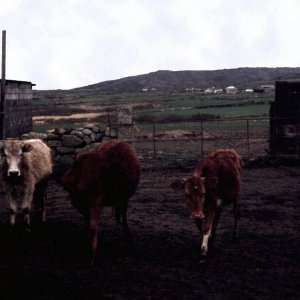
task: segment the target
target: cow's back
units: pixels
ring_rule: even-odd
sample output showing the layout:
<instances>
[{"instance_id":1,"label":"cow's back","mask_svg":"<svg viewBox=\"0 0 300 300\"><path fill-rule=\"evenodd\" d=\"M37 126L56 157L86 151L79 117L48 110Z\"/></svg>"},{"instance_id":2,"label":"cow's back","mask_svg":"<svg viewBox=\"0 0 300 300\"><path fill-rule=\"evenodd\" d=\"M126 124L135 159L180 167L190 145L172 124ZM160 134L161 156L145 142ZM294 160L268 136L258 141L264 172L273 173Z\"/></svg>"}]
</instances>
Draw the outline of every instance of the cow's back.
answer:
<instances>
[{"instance_id":1,"label":"cow's back","mask_svg":"<svg viewBox=\"0 0 300 300\"><path fill-rule=\"evenodd\" d=\"M201 177L218 177L218 193L221 198L223 198L225 204L231 202L231 200L239 195L240 187L242 179L242 162L241 157L237 154L235 150L231 149L219 149L208 154L205 158L201 160L198 166L193 174Z\"/></svg>"},{"instance_id":2,"label":"cow's back","mask_svg":"<svg viewBox=\"0 0 300 300\"><path fill-rule=\"evenodd\" d=\"M106 143L100 144L98 148L95 149L95 151L99 156L100 160L104 162L104 168L106 171L107 176L104 177L104 188L106 189L107 193L117 197L122 195L128 198L132 196L138 184L140 176L140 163L138 158L135 152L132 147L128 144L117 140L113 140Z\"/></svg>"},{"instance_id":3,"label":"cow's back","mask_svg":"<svg viewBox=\"0 0 300 300\"><path fill-rule=\"evenodd\" d=\"M23 154L28 158L25 163L27 163L29 166L30 171L37 181L39 181L50 176L52 172L52 166L51 151L49 147L42 141L38 139L29 139L31 140L27 140L23 141L23 143L27 143L32 145L33 147L31 151L27 153Z\"/></svg>"},{"instance_id":4,"label":"cow's back","mask_svg":"<svg viewBox=\"0 0 300 300\"><path fill-rule=\"evenodd\" d=\"M109 205L117 205L119 200L128 199L132 196L138 184L140 176L140 164L137 156L131 146L123 142L114 140L105 142L101 144L93 151L82 155L77 158L70 169L66 172L62 178L62 185L70 192L73 203L77 208L87 205L84 202L84 196L99 196L102 200L102 206Z\"/></svg>"}]
</instances>

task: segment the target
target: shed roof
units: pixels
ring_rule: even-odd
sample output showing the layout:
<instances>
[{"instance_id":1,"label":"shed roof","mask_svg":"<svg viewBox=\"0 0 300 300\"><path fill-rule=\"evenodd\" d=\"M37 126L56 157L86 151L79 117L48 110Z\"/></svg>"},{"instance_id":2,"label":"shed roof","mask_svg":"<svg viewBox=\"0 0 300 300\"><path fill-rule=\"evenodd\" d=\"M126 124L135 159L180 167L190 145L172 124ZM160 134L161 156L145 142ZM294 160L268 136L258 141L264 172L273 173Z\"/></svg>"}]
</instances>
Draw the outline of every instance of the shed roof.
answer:
<instances>
[{"instance_id":1,"label":"shed roof","mask_svg":"<svg viewBox=\"0 0 300 300\"><path fill-rule=\"evenodd\" d=\"M36 84L34 84L28 81L24 81L14 80L6 79L6 81L5 79L6 83L20 83L27 84L31 84L31 86L36 86ZM0 81L1 83L1 78Z\"/></svg>"}]
</instances>

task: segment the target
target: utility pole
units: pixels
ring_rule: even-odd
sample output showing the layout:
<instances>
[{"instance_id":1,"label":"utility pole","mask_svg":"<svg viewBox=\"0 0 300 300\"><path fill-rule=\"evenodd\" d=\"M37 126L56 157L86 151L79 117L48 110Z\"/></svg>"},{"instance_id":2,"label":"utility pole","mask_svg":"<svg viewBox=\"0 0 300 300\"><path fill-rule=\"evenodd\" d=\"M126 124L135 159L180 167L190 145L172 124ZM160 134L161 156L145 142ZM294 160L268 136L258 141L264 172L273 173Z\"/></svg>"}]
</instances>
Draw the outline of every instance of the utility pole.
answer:
<instances>
[{"instance_id":1,"label":"utility pole","mask_svg":"<svg viewBox=\"0 0 300 300\"><path fill-rule=\"evenodd\" d=\"M6 74L6 30L3 30L2 33L2 62L1 85L1 92L0 111L0 140L4 140L5 138L5 94L6 78L5 80Z\"/></svg>"}]
</instances>

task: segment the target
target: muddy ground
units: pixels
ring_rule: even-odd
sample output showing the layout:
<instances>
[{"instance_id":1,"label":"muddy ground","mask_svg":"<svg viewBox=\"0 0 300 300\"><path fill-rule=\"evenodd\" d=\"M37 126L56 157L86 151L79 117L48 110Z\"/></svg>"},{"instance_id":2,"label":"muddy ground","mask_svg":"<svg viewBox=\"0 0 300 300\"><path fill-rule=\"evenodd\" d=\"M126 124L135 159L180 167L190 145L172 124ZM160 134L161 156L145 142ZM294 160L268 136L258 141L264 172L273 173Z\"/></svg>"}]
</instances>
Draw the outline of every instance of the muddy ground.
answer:
<instances>
[{"instance_id":1,"label":"muddy ground","mask_svg":"<svg viewBox=\"0 0 300 300\"><path fill-rule=\"evenodd\" d=\"M199 254L200 244L198 230L188 217L187 211L181 195L175 193L168 187L173 179L183 177L191 172L190 168L177 166L170 168L144 167L140 184L137 192L131 200L128 214L129 224L133 237L132 241L125 240L118 225L116 225L110 208L105 208L102 212L102 229L99 237L100 245L94 267L89 267L86 263L84 252L83 219L71 205L67 193L52 179L48 194L48 223L39 231L35 223L31 234L25 234L19 225L12 233L8 227L8 215L2 194L0 209L0 299L252 299L300 299L299 253L300 249L300 167L245 168L240 202L241 206L240 237L237 243L232 238L233 221L231 207L226 207L221 218L214 247L205 265L199 264Z\"/></svg>"}]
</instances>

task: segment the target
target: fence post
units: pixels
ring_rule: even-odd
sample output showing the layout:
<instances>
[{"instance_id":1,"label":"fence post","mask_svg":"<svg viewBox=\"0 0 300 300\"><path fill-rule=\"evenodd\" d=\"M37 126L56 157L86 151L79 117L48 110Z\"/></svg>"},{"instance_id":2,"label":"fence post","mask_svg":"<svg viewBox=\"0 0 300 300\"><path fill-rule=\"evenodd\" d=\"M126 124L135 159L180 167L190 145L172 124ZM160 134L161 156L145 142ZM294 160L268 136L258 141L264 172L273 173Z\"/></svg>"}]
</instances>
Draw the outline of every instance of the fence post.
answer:
<instances>
[{"instance_id":1,"label":"fence post","mask_svg":"<svg viewBox=\"0 0 300 300\"><path fill-rule=\"evenodd\" d=\"M2 62L1 85L1 92L0 111L0 139L5 139L5 98L6 74L6 32L4 29L2 32Z\"/></svg>"},{"instance_id":2,"label":"fence post","mask_svg":"<svg viewBox=\"0 0 300 300\"><path fill-rule=\"evenodd\" d=\"M249 159L250 156L250 141L249 126L249 119L245 120L247 121L247 153Z\"/></svg>"},{"instance_id":3,"label":"fence post","mask_svg":"<svg viewBox=\"0 0 300 300\"><path fill-rule=\"evenodd\" d=\"M155 124L153 121L153 145L154 159L156 159L156 143L155 138L156 134L155 131L156 127L155 129Z\"/></svg>"},{"instance_id":4,"label":"fence post","mask_svg":"<svg viewBox=\"0 0 300 300\"><path fill-rule=\"evenodd\" d=\"M201 157L205 156L204 155L204 152L203 147L204 149L203 144L203 122L201 119L200 123L201 137Z\"/></svg>"},{"instance_id":5,"label":"fence post","mask_svg":"<svg viewBox=\"0 0 300 300\"><path fill-rule=\"evenodd\" d=\"M112 133L111 127L111 123L110 114L108 113L107 115L108 119L109 133L110 138Z\"/></svg>"}]
</instances>

